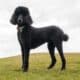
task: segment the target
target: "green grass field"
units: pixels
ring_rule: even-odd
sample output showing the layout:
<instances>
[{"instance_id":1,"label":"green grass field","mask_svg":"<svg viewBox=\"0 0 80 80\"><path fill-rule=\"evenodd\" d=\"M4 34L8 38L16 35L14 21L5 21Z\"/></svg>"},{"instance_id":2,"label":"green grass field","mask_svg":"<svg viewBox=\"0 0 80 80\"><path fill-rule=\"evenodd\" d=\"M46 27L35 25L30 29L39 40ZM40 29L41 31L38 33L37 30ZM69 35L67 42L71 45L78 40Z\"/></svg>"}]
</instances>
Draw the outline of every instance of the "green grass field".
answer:
<instances>
[{"instance_id":1,"label":"green grass field","mask_svg":"<svg viewBox=\"0 0 80 80\"><path fill-rule=\"evenodd\" d=\"M55 67L50 70L47 69L48 65L49 67L50 62L50 58L49 54L34 54L30 55L30 62L29 71L24 73L23 71L22 73L21 66L21 58L20 56L16 57L7 58L3 59L0 59L0 80L80 80L80 54L74 53L76 54L65 54L65 55L67 62L67 66L66 70L62 71L60 71L61 66L61 62L60 58L58 54L56 55L57 61L57 65L56 63Z\"/></svg>"}]
</instances>

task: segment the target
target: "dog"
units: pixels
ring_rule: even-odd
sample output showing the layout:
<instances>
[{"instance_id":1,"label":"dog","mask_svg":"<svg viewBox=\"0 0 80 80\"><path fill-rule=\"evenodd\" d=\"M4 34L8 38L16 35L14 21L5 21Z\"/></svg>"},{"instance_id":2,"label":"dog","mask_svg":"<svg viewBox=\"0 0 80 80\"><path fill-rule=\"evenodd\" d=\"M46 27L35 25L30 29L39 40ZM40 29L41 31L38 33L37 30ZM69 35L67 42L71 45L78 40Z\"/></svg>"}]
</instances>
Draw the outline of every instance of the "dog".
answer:
<instances>
[{"instance_id":1,"label":"dog","mask_svg":"<svg viewBox=\"0 0 80 80\"><path fill-rule=\"evenodd\" d=\"M41 28L36 28L32 26L33 21L32 19L28 8L23 6L20 6L16 8L12 16L10 22L12 23L10 24L17 25L18 34L17 32L19 42L21 47L22 55L22 68L24 72L28 71L29 65L29 56L30 50L36 48L45 43L47 43L48 48L51 59L51 63L48 68L49 69L51 69L55 64L56 62L55 53L54 49L55 51L55 46L59 52L61 58L62 64L61 70L64 70L66 67L66 62L63 52L63 41L68 41L68 35L63 32L59 27L52 25L53 26L48 26Z\"/></svg>"}]
</instances>

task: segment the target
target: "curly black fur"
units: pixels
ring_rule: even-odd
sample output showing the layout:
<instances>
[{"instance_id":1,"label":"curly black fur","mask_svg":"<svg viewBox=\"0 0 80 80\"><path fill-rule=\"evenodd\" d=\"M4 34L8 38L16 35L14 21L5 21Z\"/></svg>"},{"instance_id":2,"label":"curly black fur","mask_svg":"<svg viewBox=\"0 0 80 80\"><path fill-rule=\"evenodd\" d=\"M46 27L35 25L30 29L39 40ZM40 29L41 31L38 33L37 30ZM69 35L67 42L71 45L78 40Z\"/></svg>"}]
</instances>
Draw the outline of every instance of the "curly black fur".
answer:
<instances>
[{"instance_id":1,"label":"curly black fur","mask_svg":"<svg viewBox=\"0 0 80 80\"><path fill-rule=\"evenodd\" d=\"M55 26L49 26L41 28L36 28L30 25L33 23L33 22L30 15L28 8L21 6L19 7L17 7L14 12L11 19L11 23L14 25L18 25L17 30L18 28L18 39L21 46L22 55L22 59L23 65L22 64L23 71L27 71L28 70L29 62L29 54L30 50L39 46L45 43L47 43L48 48L51 58L51 63L49 67L47 68L50 69L54 66L56 62L55 53L54 51L55 47L58 49L62 62L62 68L61 68L62 70L65 69L66 65L66 61L64 56L63 54L63 50L62 43L63 41L67 41L68 40L68 36L65 34L64 33L61 29Z\"/></svg>"}]
</instances>

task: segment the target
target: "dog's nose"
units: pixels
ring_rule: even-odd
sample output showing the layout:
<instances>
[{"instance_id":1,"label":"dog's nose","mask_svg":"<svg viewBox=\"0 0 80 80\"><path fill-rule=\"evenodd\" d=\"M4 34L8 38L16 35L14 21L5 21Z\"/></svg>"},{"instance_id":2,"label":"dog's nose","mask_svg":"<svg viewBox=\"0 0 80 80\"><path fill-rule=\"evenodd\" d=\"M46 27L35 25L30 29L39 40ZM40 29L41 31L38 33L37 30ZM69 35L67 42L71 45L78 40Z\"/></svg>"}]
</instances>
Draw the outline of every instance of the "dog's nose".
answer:
<instances>
[{"instance_id":1,"label":"dog's nose","mask_svg":"<svg viewBox=\"0 0 80 80\"><path fill-rule=\"evenodd\" d=\"M18 19L17 22L18 24L22 24L23 22L23 20L22 19Z\"/></svg>"},{"instance_id":2,"label":"dog's nose","mask_svg":"<svg viewBox=\"0 0 80 80\"><path fill-rule=\"evenodd\" d=\"M20 19L18 19L18 23L22 23L22 20Z\"/></svg>"}]
</instances>

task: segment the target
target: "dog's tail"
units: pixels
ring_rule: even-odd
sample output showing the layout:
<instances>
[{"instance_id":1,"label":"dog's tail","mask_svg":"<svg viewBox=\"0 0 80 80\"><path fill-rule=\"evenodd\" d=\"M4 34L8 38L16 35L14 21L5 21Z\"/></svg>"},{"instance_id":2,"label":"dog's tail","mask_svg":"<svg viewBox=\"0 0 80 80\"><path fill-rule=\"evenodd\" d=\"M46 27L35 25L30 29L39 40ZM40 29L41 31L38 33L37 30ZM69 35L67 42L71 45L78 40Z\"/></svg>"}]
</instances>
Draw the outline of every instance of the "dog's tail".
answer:
<instances>
[{"instance_id":1,"label":"dog's tail","mask_svg":"<svg viewBox=\"0 0 80 80\"><path fill-rule=\"evenodd\" d=\"M69 37L67 34L63 34L63 39L64 41L68 41Z\"/></svg>"}]
</instances>

